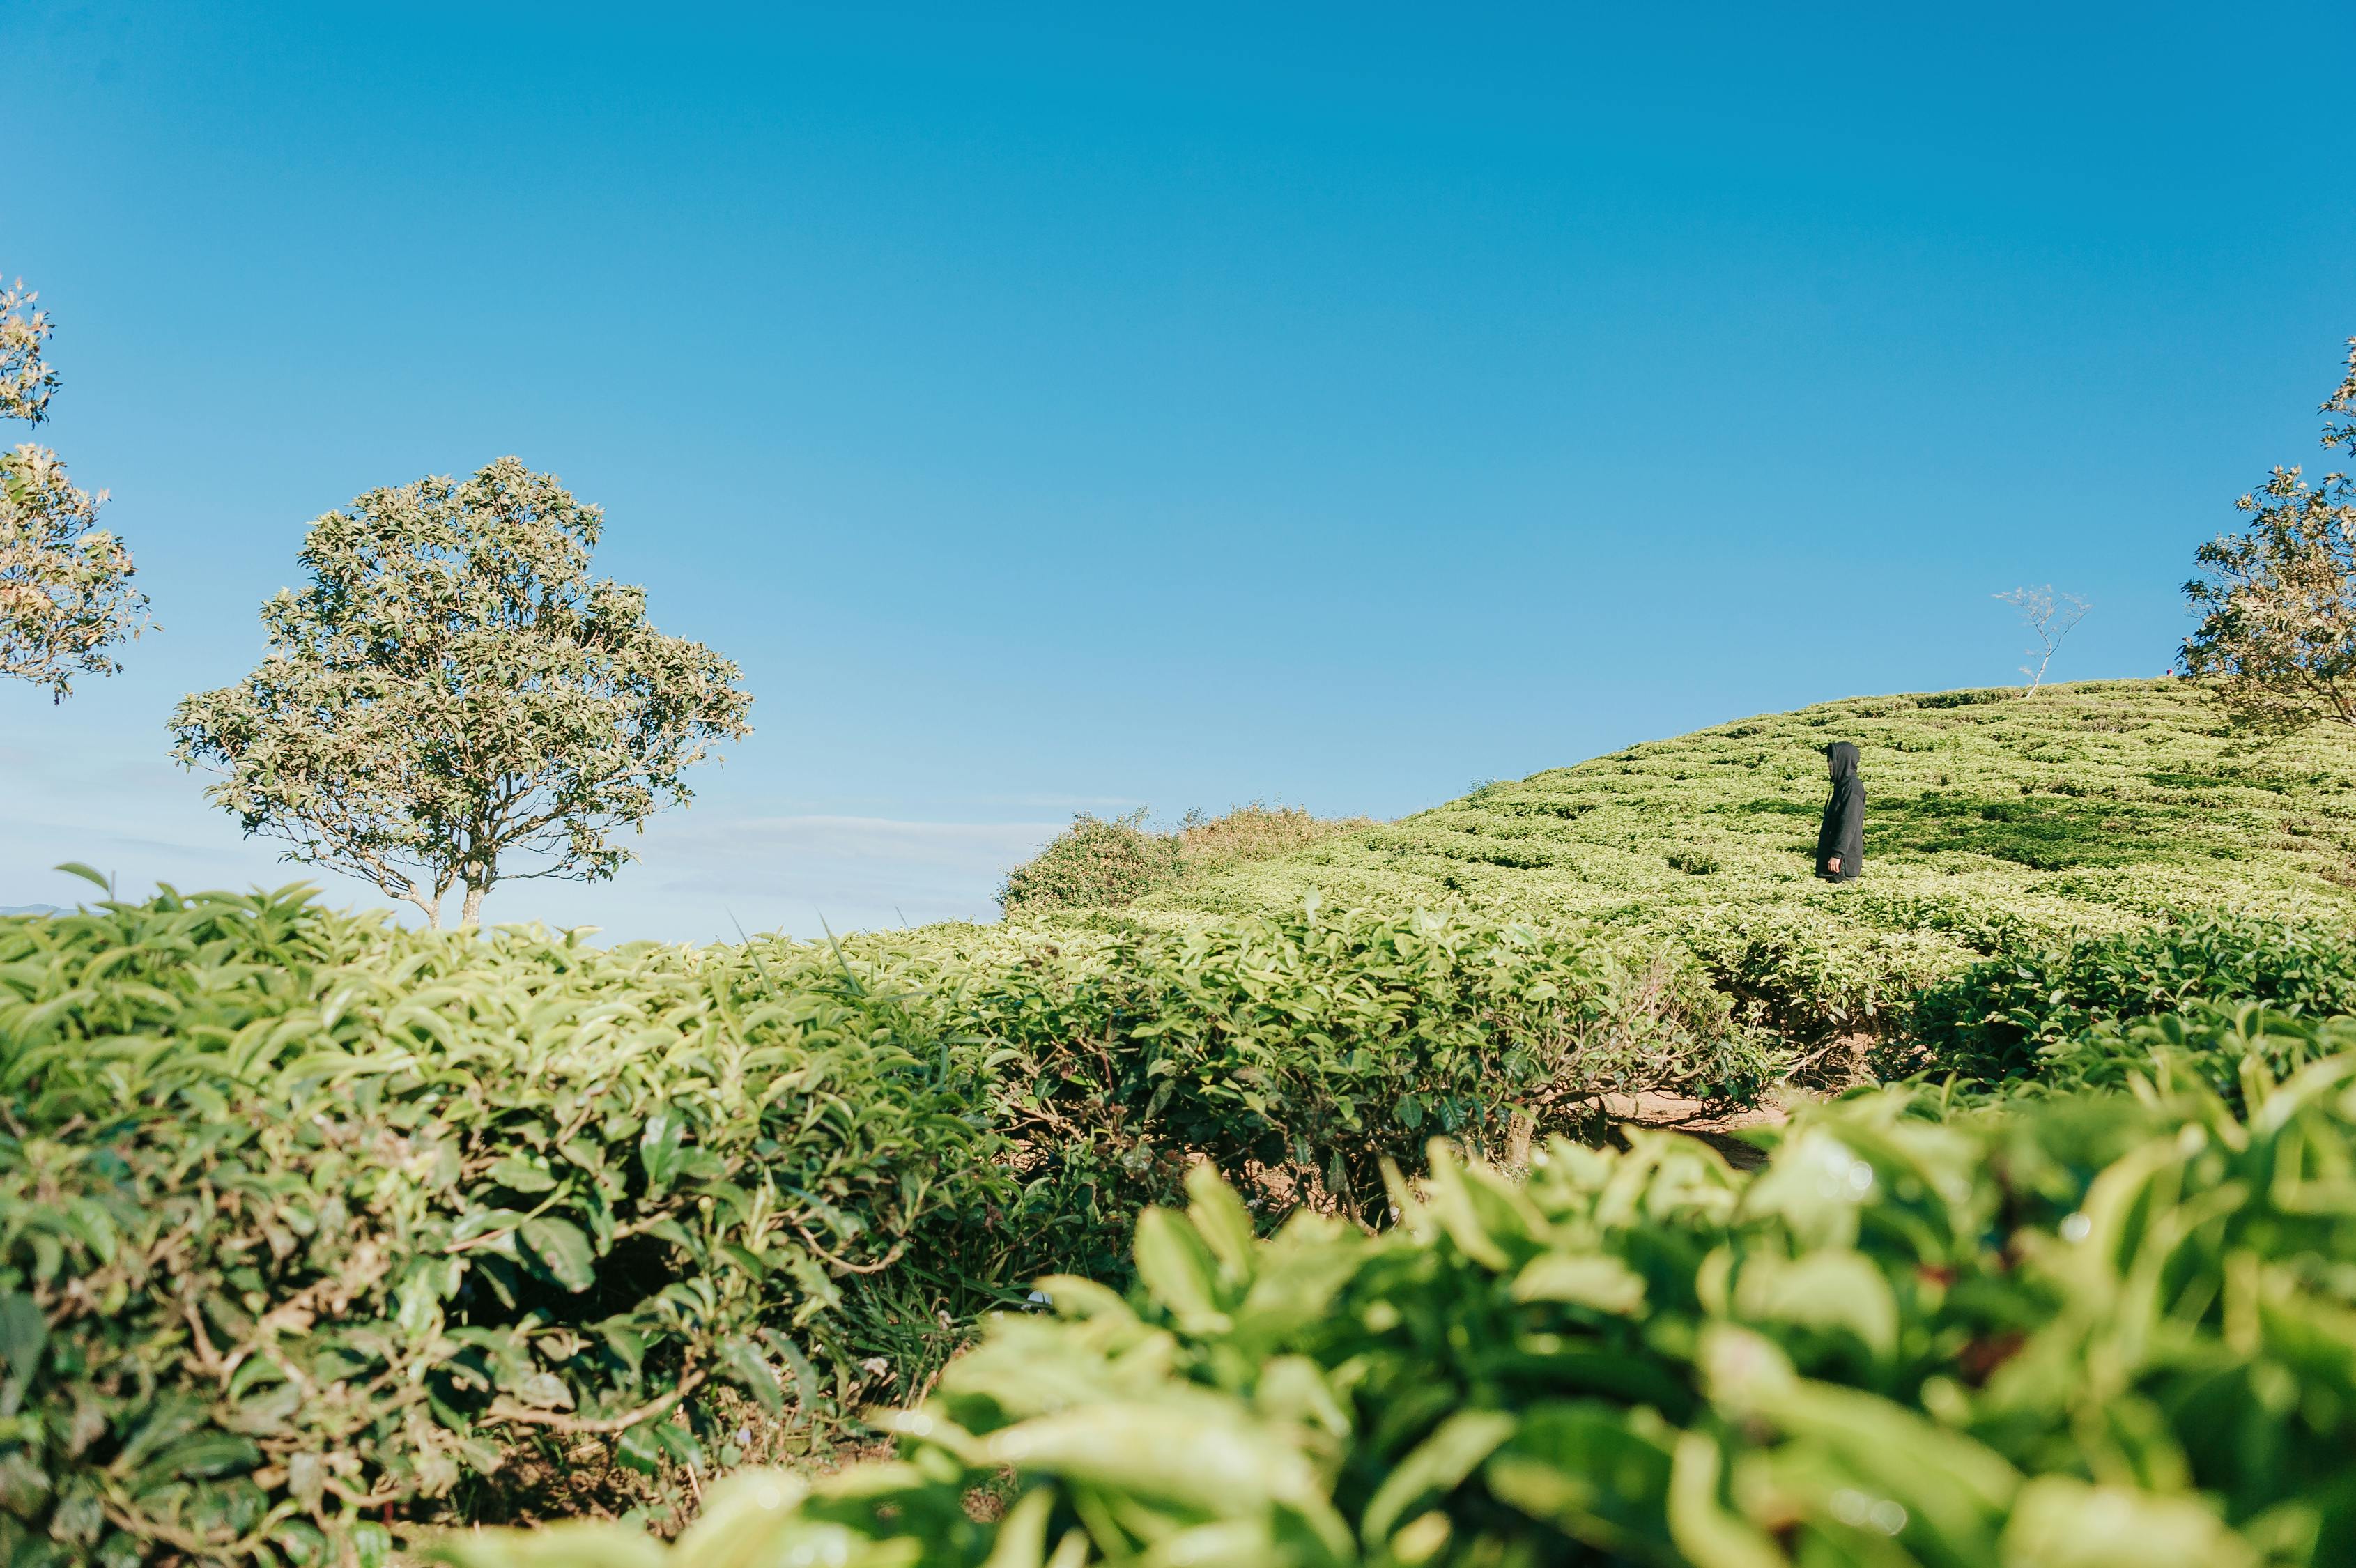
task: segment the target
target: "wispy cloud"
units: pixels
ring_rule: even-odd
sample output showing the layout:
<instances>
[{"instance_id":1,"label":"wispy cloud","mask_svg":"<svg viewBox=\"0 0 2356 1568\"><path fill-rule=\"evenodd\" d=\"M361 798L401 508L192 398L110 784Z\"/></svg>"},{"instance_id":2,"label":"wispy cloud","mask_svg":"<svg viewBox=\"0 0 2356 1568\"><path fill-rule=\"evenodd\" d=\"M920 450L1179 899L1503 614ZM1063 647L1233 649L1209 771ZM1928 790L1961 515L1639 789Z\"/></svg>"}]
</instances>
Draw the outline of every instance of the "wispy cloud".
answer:
<instances>
[{"instance_id":1,"label":"wispy cloud","mask_svg":"<svg viewBox=\"0 0 2356 1568\"><path fill-rule=\"evenodd\" d=\"M748 930L781 929L795 934L959 919L995 919L995 892L1004 871L1032 855L1061 828L1058 822L980 823L833 815L674 818L652 826L637 847L642 860L609 886L556 888L530 895L553 923L598 924L614 936L659 935L670 940L709 940L740 923Z\"/></svg>"},{"instance_id":2,"label":"wispy cloud","mask_svg":"<svg viewBox=\"0 0 2356 1568\"><path fill-rule=\"evenodd\" d=\"M535 879L502 884L486 904L487 919L599 928L605 940L709 940L733 935L736 928L803 935L955 919L994 920L995 892L1004 871L1035 853L1060 827L1060 823L975 823L798 815L659 823L632 845L641 857L613 882L593 885ZM82 859L116 876L124 896L142 895L161 880L187 888L316 882L336 903L384 904L378 891L318 870L277 861L259 843L203 846L43 823L38 833L16 833L0 862L0 882L24 900L80 898L88 889L48 870L61 860Z\"/></svg>"},{"instance_id":3,"label":"wispy cloud","mask_svg":"<svg viewBox=\"0 0 2356 1568\"><path fill-rule=\"evenodd\" d=\"M485 908L490 920L599 926L607 940L708 940L744 929L816 935L823 923L837 930L996 917L995 893L1004 871L1034 854L1069 819L984 822L817 812L719 811L704 805L656 818L645 833L621 839L640 857L610 884L517 881L495 889ZM336 904L387 904L379 890L314 867L281 862L273 842L241 839L234 822L202 800L202 781L142 757L0 746L0 903L70 903L94 890L51 869L61 862L83 861L115 877L124 896L141 896L161 881L187 889L316 883ZM977 814L991 811L994 802L973 800ZM1127 802L1087 801L1099 810Z\"/></svg>"}]
</instances>

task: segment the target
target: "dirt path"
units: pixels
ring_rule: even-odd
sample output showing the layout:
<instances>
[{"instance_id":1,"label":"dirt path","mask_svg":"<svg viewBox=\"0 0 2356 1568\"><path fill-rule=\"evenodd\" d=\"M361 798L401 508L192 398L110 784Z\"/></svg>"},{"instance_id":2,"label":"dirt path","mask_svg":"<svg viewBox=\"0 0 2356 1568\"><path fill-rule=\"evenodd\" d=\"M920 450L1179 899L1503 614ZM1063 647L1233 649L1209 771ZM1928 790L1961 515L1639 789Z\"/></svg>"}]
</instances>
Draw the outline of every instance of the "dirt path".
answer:
<instances>
[{"instance_id":1,"label":"dirt path","mask_svg":"<svg viewBox=\"0 0 2356 1568\"><path fill-rule=\"evenodd\" d=\"M1678 1132L1708 1143L1738 1169L1756 1168L1765 1163L1765 1153L1735 1133L1748 1128L1782 1125L1790 1114L1781 1104L1761 1104L1729 1113L1711 1114L1706 1102L1658 1092L1646 1092L1632 1096L1606 1096L1605 1113L1615 1125Z\"/></svg>"}]
</instances>

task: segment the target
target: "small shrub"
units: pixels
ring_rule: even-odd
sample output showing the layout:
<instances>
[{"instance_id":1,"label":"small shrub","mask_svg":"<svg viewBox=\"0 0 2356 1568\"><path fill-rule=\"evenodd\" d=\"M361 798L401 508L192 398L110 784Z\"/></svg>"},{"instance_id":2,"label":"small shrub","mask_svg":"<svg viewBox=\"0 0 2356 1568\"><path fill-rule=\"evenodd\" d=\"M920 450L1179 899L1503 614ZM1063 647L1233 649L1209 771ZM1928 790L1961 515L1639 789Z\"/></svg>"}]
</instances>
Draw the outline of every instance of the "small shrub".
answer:
<instances>
[{"instance_id":1,"label":"small shrub","mask_svg":"<svg viewBox=\"0 0 2356 1568\"><path fill-rule=\"evenodd\" d=\"M1178 842L1171 835L1148 832L1143 827L1143 808L1111 821L1083 813L1033 859L1009 872L998 899L1008 916L1055 910L1120 908L1177 877L1183 862Z\"/></svg>"},{"instance_id":2,"label":"small shrub","mask_svg":"<svg viewBox=\"0 0 2356 1568\"><path fill-rule=\"evenodd\" d=\"M1270 806L1258 800L1233 808L1215 819L1190 811L1177 832L1182 865L1188 871L1289 854L1340 833L1374 825L1370 818L1322 819L1299 807Z\"/></svg>"},{"instance_id":3,"label":"small shrub","mask_svg":"<svg viewBox=\"0 0 2356 1568\"><path fill-rule=\"evenodd\" d=\"M1321 819L1298 807L1271 807L1255 800L1216 818L1191 810L1173 832L1154 832L1144 827L1145 809L1109 821L1083 813L1033 860L1010 873L999 897L1007 915L1122 908L1188 874L1282 856L1338 834L1376 825L1368 819Z\"/></svg>"}]
</instances>

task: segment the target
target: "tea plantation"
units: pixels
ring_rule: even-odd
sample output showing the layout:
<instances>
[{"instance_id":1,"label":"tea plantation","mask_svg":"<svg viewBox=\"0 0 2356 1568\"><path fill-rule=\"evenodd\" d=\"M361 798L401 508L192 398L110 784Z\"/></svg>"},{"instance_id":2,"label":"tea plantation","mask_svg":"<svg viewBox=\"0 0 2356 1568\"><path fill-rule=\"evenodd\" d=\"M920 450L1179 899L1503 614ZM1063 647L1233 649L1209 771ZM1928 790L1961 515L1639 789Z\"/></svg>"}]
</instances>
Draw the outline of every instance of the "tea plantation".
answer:
<instances>
[{"instance_id":1,"label":"tea plantation","mask_svg":"<svg viewBox=\"0 0 2356 1568\"><path fill-rule=\"evenodd\" d=\"M1340 906L1459 908L1547 921L1583 918L1606 932L1674 936L1713 964L1727 990L1794 1039L1882 1026L1879 1015L1931 980L1998 950L2144 926L2171 913L2220 908L2343 927L2356 909L2356 736L2328 726L2269 745L2224 733L2214 710L2181 681L2163 680L1855 699L1748 719L1504 783L1398 822L1343 833L1285 856L1217 867L1152 891L1131 907L1138 915L1226 914L1295 908L1311 893ZM1812 877L1815 824L1826 789L1822 746L1837 738L1859 745L1868 797L1868 878L1829 886Z\"/></svg>"},{"instance_id":2,"label":"tea plantation","mask_svg":"<svg viewBox=\"0 0 2356 1568\"><path fill-rule=\"evenodd\" d=\"M0 919L0 1547L11 1563L378 1563L437 1556L486 1568L766 1564L1644 1563L1762 1568L2356 1563L2356 746L2319 733L2255 749L2172 682L1854 701L1752 720L1504 785L1394 824L1286 831L1167 865L1130 903L829 942L605 948L538 931L421 933L284 893L179 896ZM1690 1138L1608 1125L1603 1097L1648 1090L1794 1109L1750 1171ZM1867 879L1832 887L1808 875L1825 740L1859 743L1869 797Z\"/></svg>"},{"instance_id":3,"label":"tea plantation","mask_svg":"<svg viewBox=\"0 0 2356 1568\"><path fill-rule=\"evenodd\" d=\"M1853 699L1739 721L1523 779L1492 784L1423 813L1320 842L1287 856L1216 869L1143 904L1220 911L1295 906L1312 888L1333 902L1376 905L1464 903L1644 927L1691 910L1796 902L1815 908L1855 895L1860 923L1901 929L1911 898L1961 906L1993 899L2050 926L2120 922L2220 896L2346 909L2355 906L2356 740L2321 728L2270 744L2224 732L2214 709L2183 681L2161 680ZM1838 738L1859 745L1869 797L1870 885L1812 894L1810 856L1825 788L1822 746Z\"/></svg>"}]
</instances>

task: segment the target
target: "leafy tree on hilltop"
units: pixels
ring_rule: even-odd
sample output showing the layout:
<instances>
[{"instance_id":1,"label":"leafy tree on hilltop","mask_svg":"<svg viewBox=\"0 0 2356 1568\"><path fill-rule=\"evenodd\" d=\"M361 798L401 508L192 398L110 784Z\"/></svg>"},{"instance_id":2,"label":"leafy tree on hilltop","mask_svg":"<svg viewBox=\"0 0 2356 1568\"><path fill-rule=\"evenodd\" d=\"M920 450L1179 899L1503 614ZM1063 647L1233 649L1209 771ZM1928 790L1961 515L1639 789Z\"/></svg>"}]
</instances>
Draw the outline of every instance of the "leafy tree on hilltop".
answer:
<instances>
[{"instance_id":1,"label":"leafy tree on hilltop","mask_svg":"<svg viewBox=\"0 0 2356 1568\"><path fill-rule=\"evenodd\" d=\"M647 620L644 590L588 576L604 513L508 456L459 483L439 477L371 491L314 521L299 558L314 580L302 594L284 589L262 608L270 652L241 684L185 698L174 714L175 754L184 765L211 764L226 775L207 795L238 816L246 832L284 839L289 857L351 873L420 908L433 925L452 886L464 886L463 924L476 924L484 895L500 879L606 879L633 855L609 837L691 796L680 777L715 740L746 735L751 701L735 664L699 643L660 634Z\"/></svg>"},{"instance_id":2,"label":"leafy tree on hilltop","mask_svg":"<svg viewBox=\"0 0 2356 1568\"><path fill-rule=\"evenodd\" d=\"M146 599L132 586L133 556L96 519L106 493L91 494L73 487L57 453L27 441L0 454L0 674L47 688L58 701L70 694L74 673L109 675L121 668L111 650L145 629ZM53 323L21 283L0 289L0 418L22 419L37 429L59 382L56 371L41 357Z\"/></svg>"},{"instance_id":3,"label":"leafy tree on hilltop","mask_svg":"<svg viewBox=\"0 0 2356 1568\"><path fill-rule=\"evenodd\" d=\"M2297 466L2276 468L2267 485L2237 503L2252 519L2242 533L2224 535L2200 547L2196 556L2206 575L2185 585L2185 594L2204 618L2182 648L2187 672L2210 683L2236 723L2263 729L2290 729L2326 719L2356 725L2356 481L2337 471L2310 485ZM2321 444L2356 453L2356 339L2351 339L2348 375L2319 412L2339 417L2327 424Z\"/></svg>"}]
</instances>

